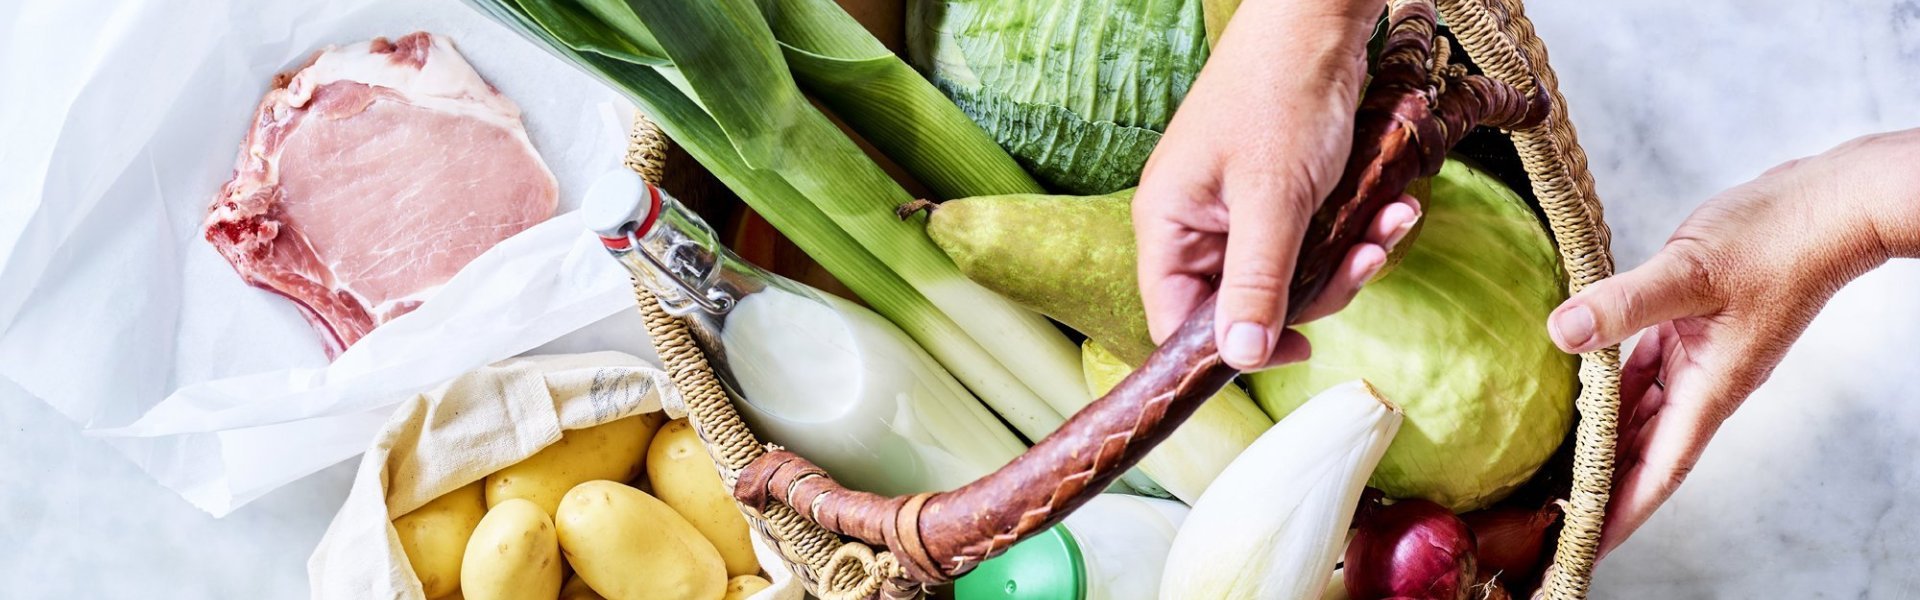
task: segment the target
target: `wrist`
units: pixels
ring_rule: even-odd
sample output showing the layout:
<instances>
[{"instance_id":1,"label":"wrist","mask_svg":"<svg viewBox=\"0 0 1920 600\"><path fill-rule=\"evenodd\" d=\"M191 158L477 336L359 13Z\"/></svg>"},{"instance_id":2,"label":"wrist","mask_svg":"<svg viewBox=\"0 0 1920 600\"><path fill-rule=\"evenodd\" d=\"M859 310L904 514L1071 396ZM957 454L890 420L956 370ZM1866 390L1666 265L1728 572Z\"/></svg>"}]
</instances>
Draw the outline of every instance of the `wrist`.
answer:
<instances>
[{"instance_id":1,"label":"wrist","mask_svg":"<svg viewBox=\"0 0 1920 600\"><path fill-rule=\"evenodd\" d=\"M1866 136L1850 141L1828 152L1822 158L1831 158L1831 177L1838 183L1834 201L1852 209L1860 228L1868 235L1879 253L1881 262L1897 258L1920 258L1920 165L1920 128Z\"/></svg>"},{"instance_id":2,"label":"wrist","mask_svg":"<svg viewBox=\"0 0 1920 600\"><path fill-rule=\"evenodd\" d=\"M1231 36L1233 31L1246 30L1241 36L1256 38L1258 44L1272 48L1308 48L1333 51L1364 48L1369 36L1385 12L1385 0L1264 0L1246 2L1238 7L1228 25L1227 35Z\"/></svg>"},{"instance_id":3,"label":"wrist","mask_svg":"<svg viewBox=\"0 0 1920 600\"><path fill-rule=\"evenodd\" d=\"M1900 179L1902 183L1888 186L1885 196L1878 202L1867 208L1864 220L1882 255L1881 262L1896 258L1920 258L1920 168L1916 168L1913 173L1893 174L1893 178Z\"/></svg>"}]
</instances>

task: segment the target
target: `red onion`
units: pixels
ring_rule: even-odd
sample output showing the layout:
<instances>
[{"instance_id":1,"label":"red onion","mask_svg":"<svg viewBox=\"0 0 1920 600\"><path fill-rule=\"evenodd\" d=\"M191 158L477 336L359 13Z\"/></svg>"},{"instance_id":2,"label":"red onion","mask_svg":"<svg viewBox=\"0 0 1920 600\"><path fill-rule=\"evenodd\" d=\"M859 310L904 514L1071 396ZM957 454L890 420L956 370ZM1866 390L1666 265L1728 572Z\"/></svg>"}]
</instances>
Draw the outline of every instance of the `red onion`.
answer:
<instances>
[{"instance_id":1,"label":"red onion","mask_svg":"<svg viewBox=\"0 0 1920 600\"><path fill-rule=\"evenodd\" d=\"M1559 505L1550 503L1538 509L1519 507L1493 508L1466 514L1461 517L1472 531L1477 543L1476 557L1480 571L1486 577L1497 577L1499 581L1511 585L1525 586L1538 579L1543 562L1548 534L1561 516Z\"/></svg>"},{"instance_id":2,"label":"red onion","mask_svg":"<svg viewBox=\"0 0 1920 600\"><path fill-rule=\"evenodd\" d=\"M1476 570L1473 533L1463 521L1446 508L1428 500L1403 500L1364 514L1359 522L1359 527L1345 555L1344 582L1351 600L1381 600L1401 597L1413 600L1468 600L1474 587Z\"/></svg>"}]
</instances>

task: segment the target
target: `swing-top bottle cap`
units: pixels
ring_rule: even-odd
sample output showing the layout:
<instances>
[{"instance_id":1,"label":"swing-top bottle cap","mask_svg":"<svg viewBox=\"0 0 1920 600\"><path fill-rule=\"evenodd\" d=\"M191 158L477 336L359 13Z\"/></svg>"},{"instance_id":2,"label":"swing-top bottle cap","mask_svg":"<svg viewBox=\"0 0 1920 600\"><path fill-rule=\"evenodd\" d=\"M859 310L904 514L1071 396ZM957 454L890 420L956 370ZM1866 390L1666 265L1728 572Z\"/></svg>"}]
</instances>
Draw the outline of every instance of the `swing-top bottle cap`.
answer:
<instances>
[{"instance_id":1,"label":"swing-top bottle cap","mask_svg":"<svg viewBox=\"0 0 1920 600\"><path fill-rule=\"evenodd\" d=\"M661 198L657 189L650 185L638 174L626 169L616 169L603 175L594 182L583 198L580 213L585 226L601 239L602 243L615 250L626 250L630 244L629 235L643 235L660 211Z\"/></svg>"}]
</instances>

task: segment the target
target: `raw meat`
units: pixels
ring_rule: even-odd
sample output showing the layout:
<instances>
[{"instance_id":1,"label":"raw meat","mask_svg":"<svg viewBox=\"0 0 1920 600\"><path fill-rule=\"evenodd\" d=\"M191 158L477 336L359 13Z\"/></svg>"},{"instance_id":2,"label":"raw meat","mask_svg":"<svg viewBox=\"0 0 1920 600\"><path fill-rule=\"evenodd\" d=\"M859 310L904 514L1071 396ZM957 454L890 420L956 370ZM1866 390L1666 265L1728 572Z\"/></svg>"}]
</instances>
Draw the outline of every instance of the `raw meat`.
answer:
<instances>
[{"instance_id":1,"label":"raw meat","mask_svg":"<svg viewBox=\"0 0 1920 600\"><path fill-rule=\"evenodd\" d=\"M324 341L329 357L335 357L374 328L414 309L471 260L500 241L550 217L558 199L555 179L538 157L522 126L519 108L482 79L444 37L418 32L390 41L384 38L318 52L303 68L279 75L259 106L232 175L210 207L203 233L247 282L292 299Z\"/></svg>"}]
</instances>

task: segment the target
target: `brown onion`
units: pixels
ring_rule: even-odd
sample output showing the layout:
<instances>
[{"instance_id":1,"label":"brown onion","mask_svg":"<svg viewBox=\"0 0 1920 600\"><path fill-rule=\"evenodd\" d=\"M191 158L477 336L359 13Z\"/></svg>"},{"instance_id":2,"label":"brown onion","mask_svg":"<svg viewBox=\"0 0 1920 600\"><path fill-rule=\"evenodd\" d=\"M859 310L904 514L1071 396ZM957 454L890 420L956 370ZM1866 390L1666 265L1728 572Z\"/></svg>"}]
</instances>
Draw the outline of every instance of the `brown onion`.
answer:
<instances>
[{"instance_id":1,"label":"brown onion","mask_svg":"<svg viewBox=\"0 0 1920 600\"><path fill-rule=\"evenodd\" d=\"M1493 508L1466 514L1461 517L1472 531L1476 541L1476 556L1481 574L1488 578L1497 577L1500 582L1524 586L1538 579L1547 545L1548 535L1561 516L1561 510L1557 504L1550 503L1538 509L1519 507Z\"/></svg>"},{"instance_id":2,"label":"brown onion","mask_svg":"<svg viewBox=\"0 0 1920 600\"><path fill-rule=\"evenodd\" d=\"M1345 555L1344 582L1351 600L1384 600L1398 597L1414 600L1467 600L1474 588L1476 569L1473 533L1460 518L1444 507L1430 501L1414 499L1401 501L1362 514L1358 529Z\"/></svg>"}]
</instances>

